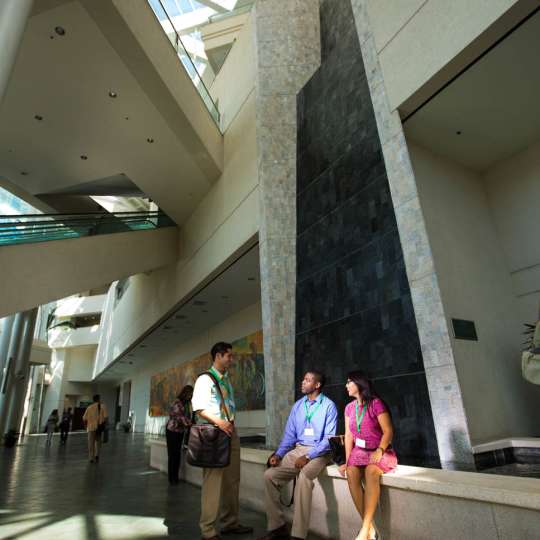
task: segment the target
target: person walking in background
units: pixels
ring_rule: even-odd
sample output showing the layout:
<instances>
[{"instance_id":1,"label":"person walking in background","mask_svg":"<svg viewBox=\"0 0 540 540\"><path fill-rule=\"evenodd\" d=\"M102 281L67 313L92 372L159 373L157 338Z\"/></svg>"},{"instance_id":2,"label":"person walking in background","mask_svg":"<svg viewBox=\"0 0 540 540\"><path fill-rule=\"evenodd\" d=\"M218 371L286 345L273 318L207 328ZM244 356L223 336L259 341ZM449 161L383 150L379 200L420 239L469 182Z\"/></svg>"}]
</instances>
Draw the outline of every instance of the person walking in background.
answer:
<instances>
[{"instance_id":1,"label":"person walking in background","mask_svg":"<svg viewBox=\"0 0 540 540\"><path fill-rule=\"evenodd\" d=\"M192 401L192 408L202 422L214 424L231 438L231 453L229 466L222 468L204 468L201 498L201 507L200 526L203 540L220 540L216 525L220 517L223 524L220 534L247 534L253 531L252 527L243 526L239 522L240 449L239 438L234 425L235 408L234 392L227 372L233 363L232 344L220 342L212 347L211 354L213 364L209 370L218 382L224 399L222 404L219 390L211 377L205 373L199 376L195 384Z\"/></svg>"},{"instance_id":2,"label":"person walking in background","mask_svg":"<svg viewBox=\"0 0 540 540\"><path fill-rule=\"evenodd\" d=\"M86 427L88 439L88 443L89 459L91 463L97 463L99 460L99 453L101 446L101 436L106 427L108 416L105 405L100 402L100 397L97 393L93 398L94 403L87 408L83 416L83 421Z\"/></svg>"},{"instance_id":3,"label":"person walking in background","mask_svg":"<svg viewBox=\"0 0 540 540\"><path fill-rule=\"evenodd\" d=\"M181 461L182 444L186 433L192 424L192 412L191 401L193 394L193 386L187 385L181 391L170 407L169 414L169 419L166 425L166 437L168 457L168 474L169 482L172 486L179 483L179 469Z\"/></svg>"},{"instance_id":4,"label":"person walking in background","mask_svg":"<svg viewBox=\"0 0 540 540\"><path fill-rule=\"evenodd\" d=\"M67 441L68 435L70 428L73 415L72 414L72 408L67 408L69 409L63 411L62 418L60 424L61 444L65 445Z\"/></svg>"},{"instance_id":5,"label":"person walking in background","mask_svg":"<svg viewBox=\"0 0 540 540\"><path fill-rule=\"evenodd\" d=\"M383 474L393 471L397 465L397 457L391 446L393 435L393 426L388 407L383 400L378 397L369 378L361 371L352 371L348 376L346 387L349 395L355 399L345 407L345 441L346 463L340 467L340 473L347 478L350 492L356 508L362 519L362 526L356 540L370 540L378 538L373 522L380 494L380 479ZM362 479L365 483L365 488L362 487Z\"/></svg>"},{"instance_id":6,"label":"person walking in background","mask_svg":"<svg viewBox=\"0 0 540 540\"><path fill-rule=\"evenodd\" d=\"M46 445L49 446L52 444L52 438L58 424L59 419L58 410L54 409L49 416L47 420L45 429L47 436L46 441Z\"/></svg>"},{"instance_id":7,"label":"person walking in background","mask_svg":"<svg viewBox=\"0 0 540 540\"><path fill-rule=\"evenodd\" d=\"M292 528L290 535L290 539L306 539L311 513L312 493L314 481L331 461L330 448L328 438L336 433L338 413L334 402L322 394L326 376L313 369L305 374L301 384L302 398L295 403L290 413L279 449L269 459L269 467L264 474L265 488L265 501L268 533L258 540L288 539L289 535L280 498L280 488L297 477L297 482L294 494L294 512Z\"/></svg>"}]
</instances>

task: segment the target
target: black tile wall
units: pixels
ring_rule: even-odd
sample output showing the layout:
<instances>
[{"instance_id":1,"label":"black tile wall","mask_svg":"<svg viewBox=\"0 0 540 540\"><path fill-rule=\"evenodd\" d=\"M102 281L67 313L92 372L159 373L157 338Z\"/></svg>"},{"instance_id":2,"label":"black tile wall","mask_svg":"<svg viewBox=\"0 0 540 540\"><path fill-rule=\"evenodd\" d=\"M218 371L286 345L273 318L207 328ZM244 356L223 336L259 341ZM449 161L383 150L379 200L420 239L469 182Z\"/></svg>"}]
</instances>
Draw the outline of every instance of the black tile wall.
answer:
<instances>
[{"instance_id":1,"label":"black tile wall","mask_svg":"<svg viewBox=\"0 0 540 540\"><path fill-rule=\"evenodd\" d=\"M321 27L322 65L298 95L297 196L297 296L296 374L298 379L309 368L319 368L329 376L326 392L342 410L349 399L344 388L347 372L359 368L366 370L374 380L378 391L390 406L396 430L395 444L401 463L439 466L437 446L422 357L400 242L370 96L349 0L321 0Z\"/></svg>"}]
</instances>

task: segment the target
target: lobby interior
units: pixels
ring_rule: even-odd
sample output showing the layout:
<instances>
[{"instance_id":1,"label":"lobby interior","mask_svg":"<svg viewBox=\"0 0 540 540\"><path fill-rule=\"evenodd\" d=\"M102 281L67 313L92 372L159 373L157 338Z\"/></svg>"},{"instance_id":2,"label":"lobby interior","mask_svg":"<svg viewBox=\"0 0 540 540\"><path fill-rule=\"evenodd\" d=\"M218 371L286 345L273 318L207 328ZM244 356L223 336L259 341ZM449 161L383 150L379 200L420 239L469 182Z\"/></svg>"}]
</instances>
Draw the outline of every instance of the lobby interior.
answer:
<instances>
[{"instance_id":1,"label":"lobby interior","mask_svg":"<svg viewBox=\"0 0 540 540\"><path fill-rule=\"evenodd\" d=\"M389 406L396 430L393 443L401 465L385 477L376 521L383 538L536 539L540 512L540 345L532 338L540 323L540 79L535 55L540 45L540 8L536 0L507 0L480 7L459 0L451 10L442 0L413 0L397 8L388 0L5 0L0 9L0 165L0 431L0 538L197 539L201 470L182 464L180 486L167 486L165 430L169 405L180 390L207 367L210 347L219 340L231 341L235 357L232 375L239 405L236 421L242 444L240 497L244 521L259 535L265 531L263 474L269 453L278 443L304 371L317 368L327 375L326 393L342 412L349 399L344 387L349 370L364 368ZM359 523L344 480L332 464L315 483L310 538L355 538ZM98 392L110 413L111 432L98 468L89 467L81 415ZM69 407L75 414L67 445L46 446L43 428L49 413Z\"/></svg>"}]
</instances>

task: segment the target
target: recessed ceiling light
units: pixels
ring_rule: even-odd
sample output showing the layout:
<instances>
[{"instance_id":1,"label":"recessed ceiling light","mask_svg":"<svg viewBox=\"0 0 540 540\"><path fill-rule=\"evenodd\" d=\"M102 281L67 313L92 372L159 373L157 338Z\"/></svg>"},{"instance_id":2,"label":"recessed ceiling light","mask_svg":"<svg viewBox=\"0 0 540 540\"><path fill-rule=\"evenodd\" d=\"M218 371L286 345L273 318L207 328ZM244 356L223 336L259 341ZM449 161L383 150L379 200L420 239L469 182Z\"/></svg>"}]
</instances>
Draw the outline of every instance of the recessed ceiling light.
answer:
<instances>
[{"instance_id":1,"label":"recessed ceiling light","mask_svg":"<svg viewBox=\"0 0 540 540\"><path fill-rule=\"evenodd\" d=\"M109 97L112 98L116 98L118 95L115 91L111 90L108 93Z\"/></svg>"},{"instance_id":2,"label":"recessed ceiling light","mask_svg":"<svg viewBox=\"0 0 540 540\"><path fill-rule=\"evenodd\" d=\"M125 116L124 118L125 120L129 120L129 116Z\"/></svg>"},{"instance_id":3,"label":"recessed ceiling light","mask_svg":"<svg viewBox=\"0 0 540 540\"><path fill-rule=\"evenodd\" d=\"M461 135L462 133L459 129L457 132L456 130L456 135Z\"/></svg>"},{"instance_id":4,"label":"recessed ceiling light","mask_svg":"<svg viewBox=\"0 0 540 540\"><path fill-rule=\"evenodd\" d=\"M40 115L35 115L34 118L38 121L42 121L43 119L44 118Z\"/></svg>"},{"instance_id":5,"label":"recessed ceiling light","mask_svg":"<svg viewBox=\"0 0 540 540\"><path fill-rule=\"evenodd\" d=\"M82 160L87 160L88 158L88 156L86 155L81 155L80 158Z\"/></svg>"},{"instance_id":6,"label":"recessed ceiling light","mask_svg":"<svg viewBox=\"0 0 540 540\"><path fill-rule=\"evenodd\" d=\"M147 138L147 142L151 144L154 143L154 139L152 138Z\"/></svg>"},{"instance_id":7,"label":"recessed ceiling light","mask_svg":"<svg viewBox=\"0 0 540 540\"><path fill-rule=\"evenodd\" d=\"M29 173L26 171L22 171L19 173L23 176L27 176Z\"/></svg>"},{"instance_id":8,"label":"recessed ceiling light","mask_svg":"<svg viewBox=\"0 0 540 540\"><path fill-rule=\"evenodd\" d=\"M255 278L254 277L250 277L249 276L248 281L255 281Z\"/></svg>"},{"instance_id":9,"label":"recessed ceiling light","mask_svg":"<svg viewBox=\"0 0 540 540\"><path fill-rule=\"evenodd\" d=\"M65 29L64 28L60 26L56 26L55 28L55 32L60 36L64 36L66 33Z\"/></svg>"}]
</instances>

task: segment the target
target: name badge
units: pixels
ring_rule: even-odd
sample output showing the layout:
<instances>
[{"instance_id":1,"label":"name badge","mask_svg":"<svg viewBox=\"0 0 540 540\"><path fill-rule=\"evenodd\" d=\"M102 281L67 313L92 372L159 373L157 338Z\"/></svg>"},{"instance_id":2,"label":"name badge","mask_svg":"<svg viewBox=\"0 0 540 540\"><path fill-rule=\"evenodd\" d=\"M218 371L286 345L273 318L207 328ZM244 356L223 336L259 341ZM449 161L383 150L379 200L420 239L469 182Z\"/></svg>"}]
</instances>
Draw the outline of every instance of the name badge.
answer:
<instances>
[{"instance_id":1,"label":"name badge","mask_svg":"<svg viewBox=\"0 0 540 540\"><path fill-rule=\"evenodd\" d=\"M362 439L358 438L356 438L356 443L355 441L356 446L362 448L366 448L366 441Z\"/></svg>"},{"instance_id":2,"label":"name badge","mask_svg":"<svg viewBox=\"0 0 540 540\"><path fill-rule=\"evenodd\" d=\"M314 429L312 428L305 428L304 433L305 436L314 436L315 434Z\"/></svg>"}]
</instances>

